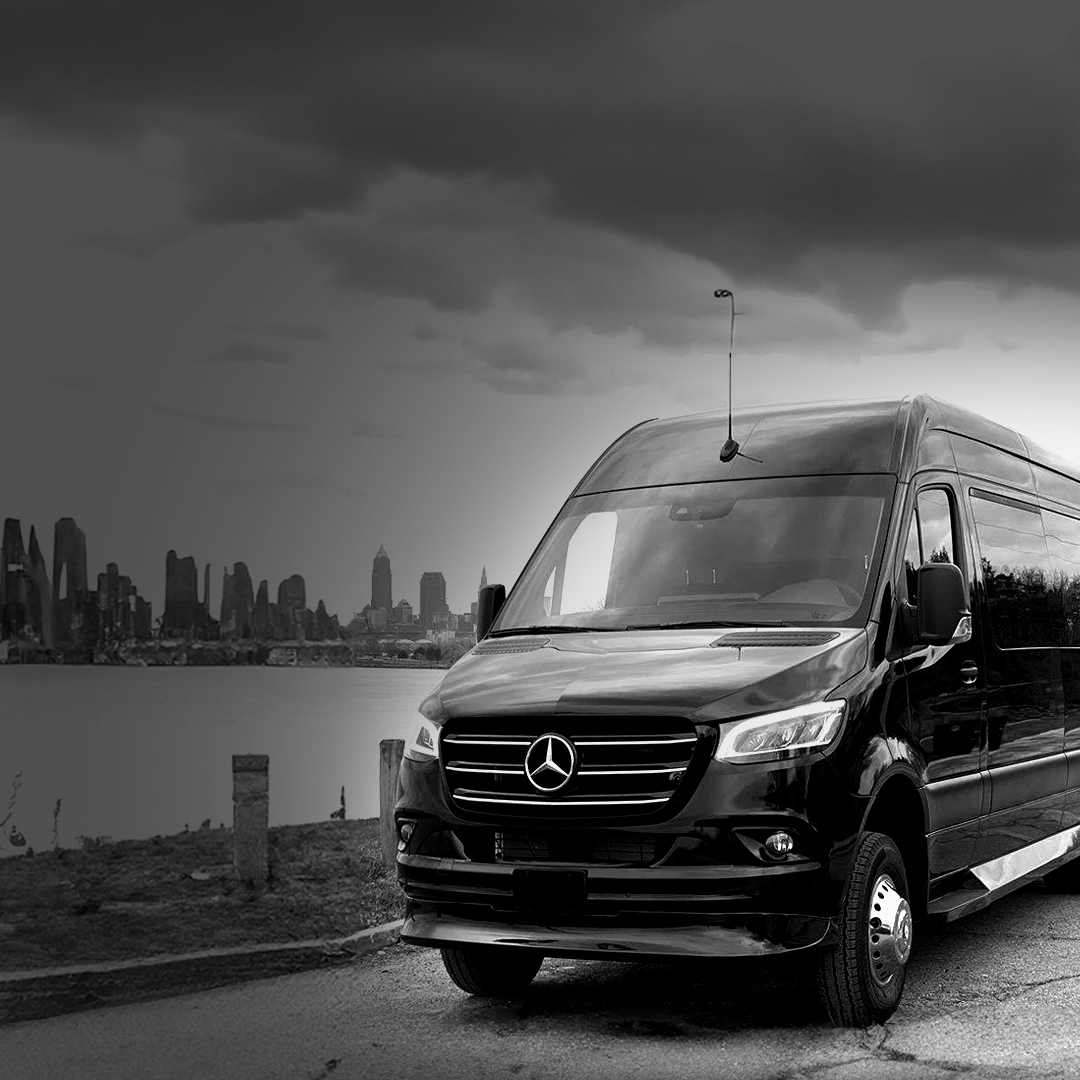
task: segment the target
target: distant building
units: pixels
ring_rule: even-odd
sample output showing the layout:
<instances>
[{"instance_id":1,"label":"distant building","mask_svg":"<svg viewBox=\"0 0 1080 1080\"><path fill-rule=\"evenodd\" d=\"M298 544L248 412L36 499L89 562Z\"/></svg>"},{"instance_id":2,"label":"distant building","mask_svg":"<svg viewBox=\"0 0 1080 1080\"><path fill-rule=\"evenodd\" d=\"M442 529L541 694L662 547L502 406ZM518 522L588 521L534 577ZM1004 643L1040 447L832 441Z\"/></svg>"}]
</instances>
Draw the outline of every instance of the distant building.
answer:
<instances>
[{"instance_id":1,"label":"distant building","mask_svg":"<svg viewBox=\"0 0 1080 1080\"><path fill-rule=\"evenodd\" d=\"M422 574L420 585L420 613L421 627L425 630L433 629L435 616L449 611L446 601L446 585L444 575L440 572L426 572Z\"/></svg>"},{"instance_id":2,"label":"distant building","mask_svg":"<svg viewBox=\"0 0 1080 1080\"><path fill-rule=\"evenodd\" d=\"M373 562L372 576L371 607L377 609L381 609L389 613L393 606L390 561L384 547L380 546Z\"/></svg>"},{"instance_id":3,"label":"distant building","mask_svg":"<svg viewBox=\"0 0 1080 1080\"><path fill-rule=\"evenodd\" d=\"M478 601L473 601L470 606L470 610L472 625L475 626L478 613ZM482 568L482 572L478 589L478 594L488 583L486 572L486 565Z\"/></svg>"},{"instance_id":4,"label":"distant building","mask_svg":"<svg viewBox=\"0 0 1080 1080\"><path fill-rule=\"evenodd\" d=\"M413 607L404 599L392 609L392 620L397 625L407 626L412 624L414 619Z\"/></svg>"}]
</instances>

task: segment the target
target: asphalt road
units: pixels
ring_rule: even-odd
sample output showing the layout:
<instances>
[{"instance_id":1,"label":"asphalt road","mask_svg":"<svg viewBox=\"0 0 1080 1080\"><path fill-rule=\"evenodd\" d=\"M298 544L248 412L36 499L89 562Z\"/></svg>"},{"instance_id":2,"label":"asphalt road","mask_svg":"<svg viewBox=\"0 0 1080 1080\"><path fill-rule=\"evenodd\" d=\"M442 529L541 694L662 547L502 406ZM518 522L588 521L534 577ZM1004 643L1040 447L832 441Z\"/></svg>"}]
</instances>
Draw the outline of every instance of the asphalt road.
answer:
<instances>
[{"instance_id":1,"label":"asphalt road","mask_svg":"<svg viewBox=\"0 0 1080 1080\"><path fill-rule=\"evenodd\" d=\"M919 926L904 1002L889 1024L865 1032L826 1028L798 963L705 962L657 965L548 960L522 1000L479 1000L463 995L445 978L437 952L397 946L344 967L252 983L162 1001L100 1010L0 1028L0 1077L7 1079L225 1078L234 1080L325 1080L433 1077L455 1080L622 1077L754 1077L844 1080L867 1077L1077 1077L1080 1067L1080 898L1046 892L1037 885L951 927Z\"/></svg>"}]
</instances>

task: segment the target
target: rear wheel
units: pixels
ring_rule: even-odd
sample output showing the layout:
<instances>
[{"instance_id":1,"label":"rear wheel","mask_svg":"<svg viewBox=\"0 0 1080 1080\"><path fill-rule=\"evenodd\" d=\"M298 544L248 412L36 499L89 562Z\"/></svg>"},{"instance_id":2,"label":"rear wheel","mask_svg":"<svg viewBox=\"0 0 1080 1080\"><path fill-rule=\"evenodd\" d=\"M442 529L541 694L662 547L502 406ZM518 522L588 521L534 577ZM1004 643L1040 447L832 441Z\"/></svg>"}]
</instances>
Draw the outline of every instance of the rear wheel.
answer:
<instances>
[{"instance_id":1,"label":"rear wheel","mask_svg":"<svg viewBox=\"0 0 1080 1080\"><path fill-rule=\"evenodd\" d=\"M901 997L912 940L912 918L905 867L899 851L888 835L871 831L863 835L857 846L852 872L845 887L840 912L839 941L819 959L818 982L822 1001L834 1025L864 1027L885 1021L895 1010Z\"/></svg>"},{"instance_id":2,"label":"rear wheel","mask_svg":"<svg viewBox=\"0 0 1080 1080\"><path fill-rule=\"evenodd\" d=\"M492 945L479 945L456 948L442 948L441 953L446 971L457 986L468 993L478 996L511 996L524 990L536 975L543 961L543 955L528 948Z\"/></svg>"}]
</instances>

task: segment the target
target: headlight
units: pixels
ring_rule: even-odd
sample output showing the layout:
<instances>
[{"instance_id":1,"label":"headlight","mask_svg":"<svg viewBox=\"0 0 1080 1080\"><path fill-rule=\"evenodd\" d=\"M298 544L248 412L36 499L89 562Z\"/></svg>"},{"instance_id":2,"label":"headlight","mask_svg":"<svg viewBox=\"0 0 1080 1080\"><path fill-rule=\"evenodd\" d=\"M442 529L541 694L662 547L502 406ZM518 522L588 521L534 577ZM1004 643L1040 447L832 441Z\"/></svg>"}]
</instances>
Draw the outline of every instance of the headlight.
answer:
<instances>
[{"instance_id":1,"label":"headlight","mask_svg":"<svg viewBox=\"0 0 1080 1080\"><path fill-rule=\"evenodd\" d=\"M721 726L719 745L714 756L717 761L746 762L777 760L826 746L832 741L841 726L846 710L846 700L838 699L815 703L757 716Z\"/></svg>"},{"instance_id":2,"label":"headlight","mask_svg":"<svg viewBox=\"0 0 1080 1080\"><path fill-rule=\"evenodd\" d=\"M425 718L421 718L417 722L411 737L404 750L404 757L417 761L428 761L439 758L438 746L439 730L435 724Z\"/></svg>"}]
</instances>

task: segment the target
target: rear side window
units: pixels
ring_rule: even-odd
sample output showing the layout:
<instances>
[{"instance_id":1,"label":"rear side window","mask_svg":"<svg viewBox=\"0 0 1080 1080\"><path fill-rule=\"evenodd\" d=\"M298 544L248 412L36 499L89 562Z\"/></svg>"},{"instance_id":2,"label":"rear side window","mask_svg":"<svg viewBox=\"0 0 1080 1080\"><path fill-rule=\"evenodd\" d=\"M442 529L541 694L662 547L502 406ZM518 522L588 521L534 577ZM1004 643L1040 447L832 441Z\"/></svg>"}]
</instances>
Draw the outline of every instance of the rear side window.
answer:
<instances>
[{"instance_id":1,"label":"rear side window","mask_svg":"<svg viewBox=\"0 0 1080 1080\"><path fill-rule=\"evenodd\" d=\"M1000 648L1057 646L1065 639L1065 618L1060 589L1054 589L1054 570L1047 547L1042 515L1038 507L972 488L971 499L993 639Z\"/></svg>"},{"instance_id":2,"label":"rear side window","mask_svg":"<svg viewBox=\"0 0 1080 1080\"><path fill-rule=\"evenodd\" d=\"M1080 520L1066 515L1044 509L1042 513L1049 556L1053 573L1053 587L1061 593L1065 621L1065 631L1064 644L1075 646L1080 645Z\"/></svg>"}]
</instances>

